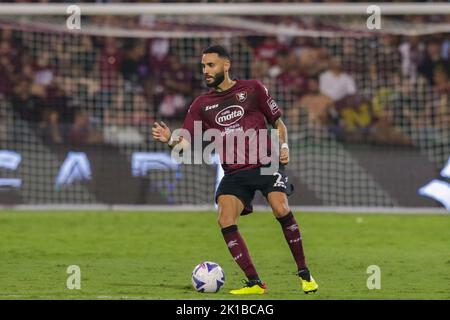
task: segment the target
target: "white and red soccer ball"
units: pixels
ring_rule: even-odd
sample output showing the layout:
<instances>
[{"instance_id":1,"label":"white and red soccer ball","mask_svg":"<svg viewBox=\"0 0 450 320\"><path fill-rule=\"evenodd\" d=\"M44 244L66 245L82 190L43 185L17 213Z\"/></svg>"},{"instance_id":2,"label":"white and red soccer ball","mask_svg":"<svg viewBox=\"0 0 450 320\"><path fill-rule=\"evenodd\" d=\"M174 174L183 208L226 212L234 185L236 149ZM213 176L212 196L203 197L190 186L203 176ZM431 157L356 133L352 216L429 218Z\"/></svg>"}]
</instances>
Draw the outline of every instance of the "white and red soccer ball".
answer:
<instances>
[{"instance_id":1,"label":"white and red soccer ball","mask_svg":"<svg viewBox=\"0 0 450 320\"><path fill-rule=\"evenodd\" d=\"M214 293L219 291L224 284L225 280L225 275L223 270L219 264L209 261L205 261L205 262L198 264L194 269L192 273L192 284L195 290L199 292L206 293Z\"/></svg>"}]
</instances>

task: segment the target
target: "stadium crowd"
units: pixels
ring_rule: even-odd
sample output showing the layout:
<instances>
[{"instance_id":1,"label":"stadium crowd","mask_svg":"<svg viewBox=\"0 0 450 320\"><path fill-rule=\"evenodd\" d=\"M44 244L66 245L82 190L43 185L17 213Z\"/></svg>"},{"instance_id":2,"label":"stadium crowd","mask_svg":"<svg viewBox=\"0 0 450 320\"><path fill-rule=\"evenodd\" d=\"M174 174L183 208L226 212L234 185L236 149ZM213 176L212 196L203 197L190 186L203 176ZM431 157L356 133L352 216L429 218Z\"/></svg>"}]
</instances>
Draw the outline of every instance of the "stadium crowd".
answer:
<instances>
[{"instance_id":1,"label":"stadium crowd","mask_svg":"<svg viewBox=\"0 0 450 320\"><path fill-rule=\"evenodd\" d=\"M182 120L192 99L203 90L197 55L192 62L172 48L186 47L186 39L147 39L104 37L85 35L52 37L50 41L40 37L39 32L31 34L3 26L0 35L0 139L6 137L7 105L11 107L17 117L30 123L50 143L143 143L149 139L148 131L155 118L178 122ZM298 132L303 114L307 115L307 125L313 128L325 126L339 138L350 141L363 141L408 144L412 143L409 131L404 128L444 129L448 131L450 126L450 38L445 35L423 36L398 36L387 34L362 40L347 38L331 39L307 37L279 36L248 36L240 38L241 44L238 49L231 48L231 52L246 59L236 61L239 76L258 79L271 89L285 112L291 129ZM305 22L286 17L281 21L286 25ZM251 62L245 67L245 61Z\"/></svg>"}]
</instances>

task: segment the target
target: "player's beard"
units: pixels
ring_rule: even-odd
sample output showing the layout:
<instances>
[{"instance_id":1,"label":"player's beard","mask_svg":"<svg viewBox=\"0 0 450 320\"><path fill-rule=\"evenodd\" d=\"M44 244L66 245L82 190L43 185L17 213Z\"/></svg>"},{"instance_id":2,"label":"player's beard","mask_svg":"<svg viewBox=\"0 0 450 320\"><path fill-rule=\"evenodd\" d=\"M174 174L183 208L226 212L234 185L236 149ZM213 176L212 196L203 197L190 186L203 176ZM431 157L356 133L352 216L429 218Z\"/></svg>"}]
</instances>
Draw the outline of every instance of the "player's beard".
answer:
<instances>
[{"instance_id":1,"label":"player's beard","mask_svg":"<svg viewBox=\"0 0 450 320\"><path fill-rule=\"evenodd\" d=\"M214 79L214 81L210 83L206 82L206 85L211 88L215 88L219 86L224 80L224 72L220 72L222 73L215 74L217 75L213 77Z\"/></svg>"}]
</instances>

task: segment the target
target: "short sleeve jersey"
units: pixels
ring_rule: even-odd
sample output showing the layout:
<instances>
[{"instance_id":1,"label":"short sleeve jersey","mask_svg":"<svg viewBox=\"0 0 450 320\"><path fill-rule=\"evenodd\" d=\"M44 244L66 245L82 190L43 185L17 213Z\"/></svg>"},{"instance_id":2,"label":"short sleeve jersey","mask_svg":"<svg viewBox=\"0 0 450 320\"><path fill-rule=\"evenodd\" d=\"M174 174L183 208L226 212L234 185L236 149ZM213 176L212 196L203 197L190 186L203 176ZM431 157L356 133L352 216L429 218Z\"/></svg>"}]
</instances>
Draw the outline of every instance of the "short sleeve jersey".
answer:
<instances>
[{"instance_id":1,"label":"short sleeve jersey","mask_svg":"<svg viewBox=\"0 0 450 320\"><path fill-rule=\"evenodd\" d=\"M277 104L270 95L266 87L256 80L236 80L236 84L227 90L220 92L213 90L196 98L191 105L184 121L183 128L189 131L192 140L195 134L203 133L209 129L216 129L220 131L222 140L223 152L219 152L222 166L226 174L247 169L259 167L268 162L270 156L271 144L267 124L274 124L282 114ZM194 121L201 121L202 132L194 132ZM227 152L227 139L235 139L228 146L234 145L232 152ZM238 146L239 139L245 147ZM261 144L262 139L266 139L265 143Z\"/></svg>"}]
</instances>

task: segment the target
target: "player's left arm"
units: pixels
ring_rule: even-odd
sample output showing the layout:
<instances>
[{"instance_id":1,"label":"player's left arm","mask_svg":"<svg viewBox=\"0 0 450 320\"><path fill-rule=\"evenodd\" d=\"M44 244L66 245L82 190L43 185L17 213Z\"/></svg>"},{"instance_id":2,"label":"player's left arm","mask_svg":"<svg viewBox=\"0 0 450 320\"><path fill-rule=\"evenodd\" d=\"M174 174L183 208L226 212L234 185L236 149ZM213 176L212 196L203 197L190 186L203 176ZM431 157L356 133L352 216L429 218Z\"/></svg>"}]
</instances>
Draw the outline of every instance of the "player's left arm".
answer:
<instances>
[{"instance_id":1,"label":"player's left arm","mask_svg":"<svg viewBox=\"0 0 450 320\"><path fill-rule=\"evenodd\" d=\"M280 149L280 163L284 165L288 164L289 160L289 149L287 141L288 141L287 132L287 128L281 118L279 118L274 122L273 126L278 132L279 141Z\"/></svg>"},{"instance_id":2,"label":"player's left arm","mask_svg":"<svg viewBox=\"0 0 450 320\"><path fill-rule=\"evenodd\" d=\"M266 119L278 132L280 146L280 163L284 165L289 162L289 150L287 142L287 129L284 123L281 118L282 113L278 106L274 100L269 93L268 89L260 83L256 82L255 88L258 96L259 104L259 109L264 115Z\"/></svg>"}]
</instances>

